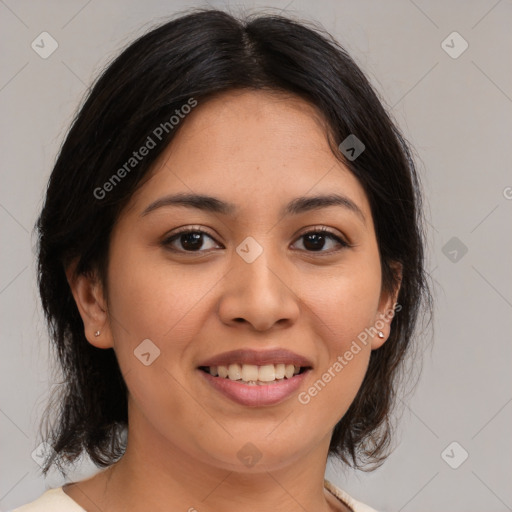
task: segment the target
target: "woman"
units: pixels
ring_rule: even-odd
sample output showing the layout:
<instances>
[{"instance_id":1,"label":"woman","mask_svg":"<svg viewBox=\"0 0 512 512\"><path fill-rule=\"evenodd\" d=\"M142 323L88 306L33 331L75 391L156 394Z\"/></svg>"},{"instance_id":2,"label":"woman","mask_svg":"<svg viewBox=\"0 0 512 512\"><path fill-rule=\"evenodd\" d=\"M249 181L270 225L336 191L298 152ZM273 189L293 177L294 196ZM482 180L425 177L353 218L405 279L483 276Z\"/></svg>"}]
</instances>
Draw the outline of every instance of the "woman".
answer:
<instances>
[{"instance_id":1,"label":"woman","mask_svg":"<svg viewBox=\"0 0 512 512\"><path fill-rule=\"evenodd\" d=\"M50 408L43 438L48 449L43 474L55 464L65 476L65 466L85 451L102 471L90 478L51 490L16 511L134 510L243 511L374 511L323 478L329 454L356 468L376 467L384 461L390 438L390 414L401 369L410 350L420 310L429 310L431 299L425 274L420 185L408 146L378 100L367 79L341 47L320 29L280 16L252 16L242 21L217 10L196 10L156 28L130 45L101 75L73 123L50 178L45 203L37 224L39 232L39 290L64 376L57 421L50 426Z\"/></svg>"}]
</instances>

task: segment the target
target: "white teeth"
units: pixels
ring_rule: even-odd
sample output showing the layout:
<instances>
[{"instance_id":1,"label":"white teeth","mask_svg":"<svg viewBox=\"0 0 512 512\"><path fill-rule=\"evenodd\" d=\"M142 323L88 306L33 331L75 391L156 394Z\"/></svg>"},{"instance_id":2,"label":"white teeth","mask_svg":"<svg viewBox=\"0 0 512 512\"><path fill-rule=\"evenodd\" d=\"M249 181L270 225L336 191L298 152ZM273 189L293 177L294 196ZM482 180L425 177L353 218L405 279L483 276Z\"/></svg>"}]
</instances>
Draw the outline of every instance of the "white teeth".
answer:
<instances>
[{"instance_id":1,"label":"white teeth","mask_svg":"<svg viewBox=\"0 0 512 512\"><path fill-rule=\"evenodd\" d=\"M283 379L285 376L285 364L276 364L275 367L275 378L278 379Z\"/></svg>"},{"instance_id":2,"label":"white teeth","mask_svg":"<svg viewBox=\"0 0 512 512\"><path fill-rule=\"evenodd\" d=\"M241 366L238 364L230 364L228 368L228 375L230 380L239 380L242 378L241 373Z\"/></svg>"},{"instance_id":3,"label":"white teeth","mask_svg":"<svg viewBox=\"0 0 512 512\"><path fill-rule=\"evenodd\" d=\"M300 372L300 366L295 366L291 364L270 364L261 366L245 364L235 364L227 366L213 366L208 368L208 372L213 376L218 376L221 378L228 378L231 380L240 380L252 384L274 382L285 378L289 379Z\"/></svg>"},{"instance_id":4,"label":"white teeth","mask_svg":"<svg viewBox=\"0 0 512 512\"><path fill-rule=\"evenodd\" d=\"M266 365L259 367L258 379L263 382L270 382L275 380L275 368L273 364L269 364L271 365Z\"/></svg>"},{"instance_id":5,"label":"white teeth","mask_svg":"<svg viewBox=\"0 0 512 512\"><path fill-rule=\"evenodd\" d=\"M243 380L247 382L252 381L257 381L259 373L258 366L254 365L242 365L241 378Z\"/></svg>"}]
</instances>

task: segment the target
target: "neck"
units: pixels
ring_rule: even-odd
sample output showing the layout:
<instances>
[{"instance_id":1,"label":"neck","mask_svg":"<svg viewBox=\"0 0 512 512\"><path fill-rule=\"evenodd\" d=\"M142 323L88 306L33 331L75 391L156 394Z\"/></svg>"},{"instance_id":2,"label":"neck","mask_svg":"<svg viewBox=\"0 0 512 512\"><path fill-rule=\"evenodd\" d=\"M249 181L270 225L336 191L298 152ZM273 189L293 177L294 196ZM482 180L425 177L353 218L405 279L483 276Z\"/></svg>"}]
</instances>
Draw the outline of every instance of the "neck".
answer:
<instances>
[{"instance_id":1,"label":"neck","mask_svg":"<svg viewBox=\"0 0 512 512\"><path fill-rule=\"evenodd\" d=\"M329 512L342 509L341 505L335 506L336 501L324 488L325 463L327 459L328 439L305 455L289 464L278 467L255 467L242 472L218 467L190 456L167 439L163 442L153 431L151 436L146 436L140 426L133 429L134 435L129 432L127 449L122 459L105 472L106 477L104 496L108 497L109 510L139 510L168 511L171 504L173 510L183 510L193 512L216 512L220 510L227 512L254 512L264 510L279 510L283 512L302 510L314 510L320 512Z\"/></svg>"}]
</instances>

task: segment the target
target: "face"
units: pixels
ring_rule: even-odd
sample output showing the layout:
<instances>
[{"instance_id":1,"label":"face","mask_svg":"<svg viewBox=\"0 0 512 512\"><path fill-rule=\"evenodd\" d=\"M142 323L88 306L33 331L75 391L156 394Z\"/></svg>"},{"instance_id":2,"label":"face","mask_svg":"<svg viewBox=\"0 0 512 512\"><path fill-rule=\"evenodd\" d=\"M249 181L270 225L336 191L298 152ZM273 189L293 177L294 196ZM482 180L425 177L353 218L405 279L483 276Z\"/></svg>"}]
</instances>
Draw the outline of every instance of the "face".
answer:
<instances>
[{"instance_id":1,"label":"face","mask_svg":"<svg viewBox=\"0 0 512 512\"><path fill-rule=\"evenodd\" d=\"M88 303L79 287L73 288L90 343L102 348L113 347L129 390L131 436L134 424L162 445L175 448L194 460L239 472L249 468L247 456L256 455L267 469L282 467L316 449L327 450L332 430L351 404L365 375L371 351L380 347L389 334L389 313L396 297L381 290L381 264L368 200L358 180L332 155L320 117L309 104L300 99L262 92L231 92L198 106L186 117L185 124L155 166L148 181L136 192L112 232L108 270L108 303L94 285ZM168 198L177 194L209 196L216 200L175 202ZM331 201L310 201L297 199L331 195ZM287 363L301 368L294 369L283 378ZM384 339L375 334L375 325L384 333ZM244 384L239 377L259 384ZM99 328L102 336L92 335Z\"/></svg>"}]
</instances>

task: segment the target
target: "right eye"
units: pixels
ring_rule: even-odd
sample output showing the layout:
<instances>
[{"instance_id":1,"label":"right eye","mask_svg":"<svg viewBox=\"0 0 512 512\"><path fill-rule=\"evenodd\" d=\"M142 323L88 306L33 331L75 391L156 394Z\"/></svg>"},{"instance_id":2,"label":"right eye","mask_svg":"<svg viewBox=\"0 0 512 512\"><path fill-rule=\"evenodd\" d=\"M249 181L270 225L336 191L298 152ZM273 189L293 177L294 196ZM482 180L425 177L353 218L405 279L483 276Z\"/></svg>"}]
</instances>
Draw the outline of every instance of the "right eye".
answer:
<instances>
[{"instance_id":1,"label":"right eye","mask_svg":"<svg viewBox=\"0 0 512 512\"><path fill-rule=\"evenodd\" d=\"M203 230L195 228L194 229L185 227L167 237L162 242L163 246L171 250L179 252L199 252L203 251L204 237L208 237L210 240L214 240L213 237ZM181 245L181 248L175 248L175 243ZM211 249L210 247L205 250Z\"/></svg>"}]
</instances>

